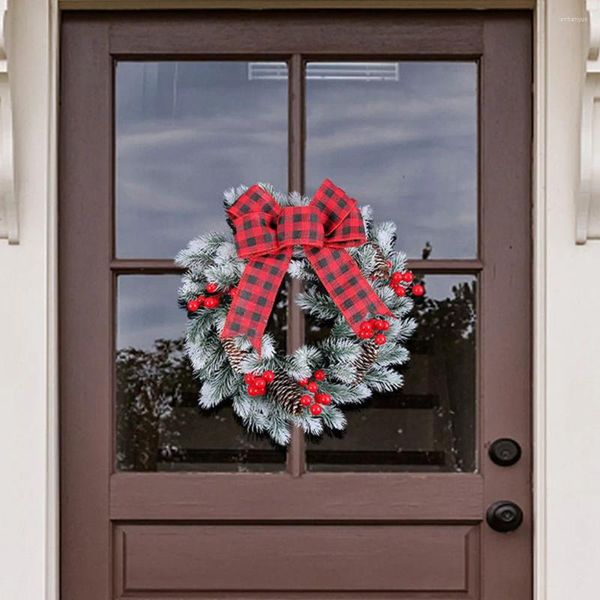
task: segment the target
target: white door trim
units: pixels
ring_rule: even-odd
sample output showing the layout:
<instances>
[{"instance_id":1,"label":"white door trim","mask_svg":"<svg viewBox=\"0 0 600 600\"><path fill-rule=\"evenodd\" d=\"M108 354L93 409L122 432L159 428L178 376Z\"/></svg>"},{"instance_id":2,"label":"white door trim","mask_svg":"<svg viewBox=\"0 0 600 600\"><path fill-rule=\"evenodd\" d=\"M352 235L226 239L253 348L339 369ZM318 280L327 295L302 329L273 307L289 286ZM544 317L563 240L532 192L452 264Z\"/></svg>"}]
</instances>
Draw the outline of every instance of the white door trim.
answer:
<instances>
[{"instance_id":1,"label":"white door trim","mask_svg":"<svg viewBox=\"0 0 600 600\"><path fill-rule=\"evenodd\" d=\"M534 600L546 600L547 596L546 509L546 350L546 245L547 241L546 212L546 60L547 51L546 22L547 14L546 0L537 0L534 19L534 123L532 195L533 207L533 353L533 445L533 486L534 560Z\"/></svg>"},{"instance_id":2,"label":"white door trim","mask_svg":"<svg viewBox=\"0 0 600 600\"><path fill-rule=\"evenodd\" d=\"M58 282L58 118L59 96L59 28L60 22L59 15L58 0L46 0L47 7L48 39L48 86L46 106L49 134L47 149L48 178L47 187L47 208L48 230L47 234L48 310L47 318L48 392L47 421L48 425L47 446L48 474L46 483L47 505L46 559L45 572L46 600L59 600L60 592L60 510L59 395Z\"/></svg>"}]
</instances>

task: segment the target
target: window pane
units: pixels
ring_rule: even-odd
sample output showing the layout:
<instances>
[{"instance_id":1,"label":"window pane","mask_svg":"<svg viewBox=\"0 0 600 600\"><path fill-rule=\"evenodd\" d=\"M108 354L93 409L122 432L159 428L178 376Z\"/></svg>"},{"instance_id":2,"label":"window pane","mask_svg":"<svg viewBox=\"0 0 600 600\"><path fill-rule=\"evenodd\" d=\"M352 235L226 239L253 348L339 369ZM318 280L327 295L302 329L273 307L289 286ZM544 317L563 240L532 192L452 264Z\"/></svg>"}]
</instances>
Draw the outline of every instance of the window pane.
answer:
<instances>
[{"instance_id":1,"label":"window pane","mask_svg":"<svg viewBox=\"0 0 600 600\"><path fill-rule=\"evenodd\" d=\"M327 176L364 204L373 206L376 221L394 220L398 225L399 247L411 257L420 259L424 252L432 258L471 258L477 256L477 65L473 62L308 63L306 76L307 130L306 159L307 191L313 192Z\"/></svg>"},{"instance_id":2,"label":"window pane","mask_svg":"<svg viewBox=\"0 0 600 600\"><path fill-rule=\"evenodd\" d=\"M116 461L118 470L151 471L166 470L223 471L275 471L284 469L285 452L263 439L247 433L234 416L230 404L212 412L201 411L197 405L200 384L193 376L190 364L182 352L182 340L186 316L176 303L180 276L132 276L118 277L116 375L117 403ZM277 314L285 311L285 301L280 299Z\"/></svg>"},{"instance_id":3,"label":"window pane","mask_svg":"<svg viewBox=\"0 0 600 600\"><path fill-rule=\"evenodd\" d=\"M116 252L118 257L171 258L192 238L206 231L222 230L224 226L223 191L243 183L250 185L258 181L270 182L280 189L287 189L287 78L264 79L252 77L248 62L118 62L116 70ZM280 69L287 76L287 67L284 62Z\"/></svg>"},{"instance_id":4,"label":"window pane","mask_svg":"<svg viewBox=\"0 0 600 600\"><path fill-rule=\"evenodd\" d=\"M422 276L427 289L427 297L417 303L415 312L418 328L408 345L412 357L404 370L406 386L399 392L374 395L362 408L346 410L348 429L339 436L331 436L307 442L307 459L309 471L473 471L475 467L476 358L476 278L468 276Z\"/></svg>"}]
</instances>

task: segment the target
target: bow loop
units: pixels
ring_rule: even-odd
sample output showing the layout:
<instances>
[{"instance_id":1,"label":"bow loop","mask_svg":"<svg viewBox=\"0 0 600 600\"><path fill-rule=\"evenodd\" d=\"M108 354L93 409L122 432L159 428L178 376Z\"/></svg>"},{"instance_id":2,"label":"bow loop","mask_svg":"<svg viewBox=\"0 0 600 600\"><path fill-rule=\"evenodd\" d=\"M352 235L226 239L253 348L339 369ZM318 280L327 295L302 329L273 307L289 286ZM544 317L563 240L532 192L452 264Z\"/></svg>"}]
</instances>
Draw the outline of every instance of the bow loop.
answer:
<instances>
[{"instance_id":1,"label":"bow loop","mask_svg":"<svg viewBox=\"0 0 600 600\"><path fill-rule=\"evenodd\" d=\"M255 184L245 191L227 211L228 214L233 221L244 215L254 212L269 215L275 220L281 210L280 206L270 193L258 184Z\"/></svg>"},{"instance_id":2,"label":"bow loop","mask_svg":"<svg viewBox=\"0 0 600 600\"><path fill-rule=\"evenodd\" d=\"M311 202L311 206L315 207L320 213L324 226L326 238L326 245L338 247L356 246L366 242L366 235L362 216L355 200L347 196L345 192L327 179L320 186Z\"/></svg>"},{"instance_id":3,"label":"bow loop","mask_svg":"<svg viewBox=\"0 0 600 600\"><path fill-rule=\"evenodd\" d=\"M353 210L357 210L355 201L348 197L346 193L340 188L333 184L329 179L325 179L318 189L311 201L310 205L317 209L321 217L324 227L326 236L330 236L344 221L350 214Z\"/></svg>"},{"instance_id":4,"label":"bow loop","mask_svg":"<svg viewBox=\"0 0 600 600\"><path fill-rule=\"evenodd\" d=\"M272 222L271 216L265 213L255 212L236 218L234 222L236 231L234 236L238 254L242 258L248 258L254 256L266 255L276 251L278 244Z\"/></svg>"},{"instance_id":5,"label":"bow loop","mask_svg":"<svg viewBox=\"0 0 600 600\"><path fill-rule=\"evenodd\" d=\"M362 245L366 242L366 235L362 216L354 200L350 200L353 204L351 211L347 214L345 218L327 237L326 245L334 247L350 247Z\"/></svg>"}]
</instances>

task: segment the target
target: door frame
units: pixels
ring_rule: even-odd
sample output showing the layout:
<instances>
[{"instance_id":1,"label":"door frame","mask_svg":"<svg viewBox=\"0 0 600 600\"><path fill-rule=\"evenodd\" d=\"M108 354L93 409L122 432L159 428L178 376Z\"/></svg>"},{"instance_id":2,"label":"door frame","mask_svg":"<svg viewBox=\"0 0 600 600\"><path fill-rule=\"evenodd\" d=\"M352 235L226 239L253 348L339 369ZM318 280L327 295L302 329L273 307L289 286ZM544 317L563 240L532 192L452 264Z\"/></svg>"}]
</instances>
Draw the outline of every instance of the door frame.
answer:
<instances>
[{"instance_id":1,"label":"door frame","mask_svg":"<svg viewBox=\"0 0 600 600\"><path fill-rule=\"evenodd\" d=\"M545 480L546 466L545 386L546 378L546 271L545 257L547 240L545 216L546 204L545 172L546 158L545 117L546 89L545 62L547 50L545 1L537 0L535 14L534 74L535 86L534 123L533 214L534 241L533 256L533 327L533 361L534 485L534 516L536 525L534 529L535 597L540 600L546 596L546 543L545 532L546 484ZM50 132L47 152L48 162L48 217L47 228L48 240L47 263L48 278L47 301L48 328L47 333L48 365L47 381L48 429L48 444L46 558L47 580L46 592L48 600L58 600L58 492L59 488L58 439L58 341L57 318L58 308L57 285L58 274L57 259L57 134L56 115L58 103L57 83L59 34L58 29L59 13L57 0L48 2L48 30L46 34L51 59L47 65L48 83L46 94L47 105L41 108L48 120ZM28 112L41 111L30 106ZM43 104L37 97L38 106ZM455 4L464 6L464 1ZM482 4L474 1L472 5Z\"/></svg>"},{"instance_id":2,"label":"door frame","mask_svg":"<svg viewBox=\"0 0 600 600\"><path fill-rule=\"evenodd\" d=\"M396 20L385 14L348 13L337 20L312 13L258 13L250 17L224 12L189 17L178 13L138 15L77 15L65 20L61 104L63 145L60 156L61 215L60 262L61 408L62 488L64 587L76 599L90 586L108 596L114 521L165 520L343 520L420 521L481 523L486 507L507 494L525 509L525 523L511 543L512 552L501 551L506 541L483 525L482 585L490 584L516 560L527 567L514 582L520 594L530 586L530 319L530 147L531 23L527 13L406 13ZM480 260L458 268L481 271L481 396L485 401L479 407L479 472L471 474L386 474L370 473L306 474L302 481L259 475L114 473L112 460L113 406L106 399L112 397L113 349L113 291L115 274L123 269L122 261L113 258L112 235L113 157L113 63L118 58L235 54L293 55L310 49L310 55L357 55L480 60L480 186L482 190ZM499 472L485 457L485 443L509 433L521 441L525 452L518 468ZM266 489L279 502L270 506L259 501ZM298 34L309 27L313 32L309 49ZM83 530L98 543L82 547ZM249 41L243 37L249 21L256 35ZM77 201L84 185L88 192L85 206ZM372 39L373 27L383 27L375 45ZM474 569L469 588L478 586ZM93 307L96 319L90 319L86 307ZM512 176L507 177L501 166L508 165ZM231 35L239 42L232 52Z\"/></svg>"}]
</instances>

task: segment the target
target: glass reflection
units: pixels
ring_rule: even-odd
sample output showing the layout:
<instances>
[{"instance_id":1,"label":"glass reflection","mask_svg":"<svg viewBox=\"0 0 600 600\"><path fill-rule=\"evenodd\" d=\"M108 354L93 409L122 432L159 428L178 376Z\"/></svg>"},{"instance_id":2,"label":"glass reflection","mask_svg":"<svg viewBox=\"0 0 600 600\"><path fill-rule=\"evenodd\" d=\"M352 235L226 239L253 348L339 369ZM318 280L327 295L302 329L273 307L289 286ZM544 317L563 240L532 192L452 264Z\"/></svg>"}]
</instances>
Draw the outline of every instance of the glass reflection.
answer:
<instances>
[{"instance_id":1,"label":"glass reflection","mask_svg":"<svg viewBox=\"0 0 600 600\"><path fill-rule=\"evenodd\" d=\"M116 406L117 410L116 453L117 469L136 471L176 470L201 471L274 471L284 469L285 452L261 438L248 434L235 417L230 406L226 405L211 412L202 411L196 406L200 386L183 351L183 333L185 318L176 301L180 276L133 276L119 276L117 301ZM285 313L285 300L280 298L276 314Z\"/></svg>"},{"instance_id":2,"label":"glass reflection","mask_svg":"<svg viewBox=\"0 0 600 600\"><path fill-rule=\"evenodd\" d=\"M261 181L270 182L278 189L287 188L287 81L253 79L249 78L249 63L241 61L232 62L164 61L160 62L118 62L116 69L116 251L118 257L141 258L171 258L192 238L205 231L222 229L224 222L223 191L233 186ZM287 64L280 69L287 74Z\"/></svg>"},{"instance_id":3,"label":"glass reflection","mask_svg":"<svg viewBox=\"0 0 600 600\"><path fill-rule=\"evenodd\" d=\"M425 248L430 258L471 258L477 256L477 65L473 62L309 63L307 67L306 98L307 131L306 154L307 192L312 193L327 176L358 199L359 203L373 205L377 221L392 220L398 224L399 245L410 257L421 258Z\"/></svg>"},{"instance_id":4,"label":"glass reflection","mask_svg":"<svg viewBox=\"0 0 600 600\"><path fill-rule=\"evenodd\" d=\"M414 314L418 327L408 346L412 356L404 372L406 385L400 392L376 394L360 409L347 409L348 427L342 434L309 441L307 447L308 470L322 471L475 471L476 355L477 290L475 276L421 276L427 288L427 296L416 303ZM313 323L309 329L311 337L321 335Z\"/></svg>"}]
</instances>

